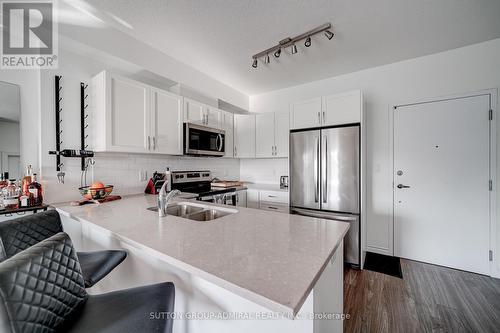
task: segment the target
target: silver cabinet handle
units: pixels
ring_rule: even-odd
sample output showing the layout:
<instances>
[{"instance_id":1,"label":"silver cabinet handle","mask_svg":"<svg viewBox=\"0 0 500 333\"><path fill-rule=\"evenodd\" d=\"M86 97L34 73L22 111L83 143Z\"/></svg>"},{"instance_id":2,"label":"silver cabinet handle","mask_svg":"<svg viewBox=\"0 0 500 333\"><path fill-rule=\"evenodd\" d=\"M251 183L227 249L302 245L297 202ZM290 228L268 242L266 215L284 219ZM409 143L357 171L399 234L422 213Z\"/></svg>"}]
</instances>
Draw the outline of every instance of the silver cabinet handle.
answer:
<instances>
[{"instance_id":1,"label":"silver cabinet handle","mask_svg":"<svg viewBox=\"0 0 500 333\"><path fill-rule=\"evenodd\" d=\"M156 150L156 136L154 136L153 139L153 150Z\"/></svg>"},{"instance_id":2,"label":"silver cabinet handle","mask_svg":"<svg viewBox=\"0 0 500 333\"><path fill-rule=\"evenodd\" d=\"M323 123L326 123L326 113L324 110L322 113L322 117Z\"/></svg>"},{"instance_id":3,"label":"silver cabinet handle","mask_svg":"<svg viewBox=\"0 0 500 333\"><path fill-rule=\"evenodd\" d=\"M322 113L318 112L318 123L321 124L321 114Z\"/></svg>"},{"instance_id":4,"label":"silver cabinet handle","mask_svg":"<svg viewBox=\"0 0 500 333\"><path fill-rule=\"evenodd\" d=\"M234 156L237 156L237 148L238 147L234 146Z\"/></svg>"},{"instance_id":5,"label":"silver cabinet handle","mask_svg":"<svg viewBox=\"0 0 500 333\"><path fill-rule=\"evenodd\" d=\"M268 195L269 198L274 198L277 196L273 195Z\"/></svg>"},{"instance_id":6,"label":"silver cabinet handle","mask_svg":"<svg viewBox=\"0 0 500 333\"><path fill-rule=\"evenodd\" d=\"M273 209L277 210L279 208L276 207L268 206L269 209Z\"/></svg>"},{"instance_id":7,"label":"silver cabinet handle","mask_svg":"<svg viewBox=\"0 0 500 333\"><path fill-rule=\"evenodd\" d=\"M316 147L316 156L314 156L314 173L313 178L314 176L315 190L315 202L318 202L319 192L318 179L319 165L318 158L319 160L320 150L319 138L317 138Z\"/></svg>"},{"instance_id":8,"label":"silver cabinet handle","mask_svg":"<svg viewBox=\"0 0 500 333\"><path fill-rule=\"evenodd\" d=\"M409 188L411 187L409 186L401 184L398 184L397 187L398 189Z\"/></svg>"},{"instance_id":9,"label":"silver cabinet handle","mask_svg":"<svg viewBox=\"0 0 500 333\"><path fill-rule=\"evenodd\" d=\"M322 178L323 185L322 183L323 192L322 194L323 202L323 203L327 203L327 199L328 193L327 189L328 185L328 143L327 136L324 136L324 145L323 143L324 149L324 157L323 155L324 166L322 169L324 170Z\"/></svg>"},{"instance_id":10,"label":"silver cabinet handle","mask_svg":"<svg viewBox=\"0 0 500 333\"><path fill-rule=\"evenodd\" d=\"M151 147L150 136L147 137L148 139L147 138L148 142L148 148L146 149L151 150Z\"/></svg>"}]
</instances>

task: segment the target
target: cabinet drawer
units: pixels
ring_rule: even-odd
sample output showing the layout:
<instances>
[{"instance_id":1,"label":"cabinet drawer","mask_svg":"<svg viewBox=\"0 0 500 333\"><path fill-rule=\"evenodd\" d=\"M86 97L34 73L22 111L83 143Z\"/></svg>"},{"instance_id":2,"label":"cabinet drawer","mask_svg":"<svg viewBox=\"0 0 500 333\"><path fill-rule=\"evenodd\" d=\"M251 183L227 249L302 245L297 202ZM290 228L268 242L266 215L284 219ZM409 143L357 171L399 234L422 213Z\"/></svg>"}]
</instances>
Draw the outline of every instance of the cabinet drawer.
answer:
<instances>
[{"instance_id":1,"label":"cabinet drawer","mask_svg":"<svg viewBox=\"0 0 500 333\"><path fill-rule=\"evenodd\" d=\"M288 192L274 191L260 191L260 201L263 202L280 203L284 204L288 204Z\"/></svg>"},{"instance_id":2,"label":"cabinet drawer","mask_svg":"<svg viewBox=\"0 0 500 333\"><path fill-rule=\"evenodd\" d=\"M261 201L260 204L259 208L262 210L272 211L284 213L289 213L289 208L287 204L282 204L266 202Z\"/></svg>"}]
</instances>

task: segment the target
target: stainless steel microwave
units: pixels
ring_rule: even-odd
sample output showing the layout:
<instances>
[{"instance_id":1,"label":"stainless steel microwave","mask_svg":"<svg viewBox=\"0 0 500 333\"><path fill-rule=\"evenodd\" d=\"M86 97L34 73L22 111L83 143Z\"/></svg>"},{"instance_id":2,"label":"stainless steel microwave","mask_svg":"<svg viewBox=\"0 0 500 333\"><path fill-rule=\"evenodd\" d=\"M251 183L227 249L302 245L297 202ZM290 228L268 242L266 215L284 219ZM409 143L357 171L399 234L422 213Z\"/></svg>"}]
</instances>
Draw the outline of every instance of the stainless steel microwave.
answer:
<instances>
[{"instance_id":1,"label":"stainless steel microwave","mask_svg":"<svg viewBox=\"0 0 500 333\"><path fill-rule=\"evenodd\" d=\"M202 155L207 156L224 156L225 152L225 131L220 129L212 128L191 123L184 123L184 154L198 156Z\"/></svg>"}]
</instances>

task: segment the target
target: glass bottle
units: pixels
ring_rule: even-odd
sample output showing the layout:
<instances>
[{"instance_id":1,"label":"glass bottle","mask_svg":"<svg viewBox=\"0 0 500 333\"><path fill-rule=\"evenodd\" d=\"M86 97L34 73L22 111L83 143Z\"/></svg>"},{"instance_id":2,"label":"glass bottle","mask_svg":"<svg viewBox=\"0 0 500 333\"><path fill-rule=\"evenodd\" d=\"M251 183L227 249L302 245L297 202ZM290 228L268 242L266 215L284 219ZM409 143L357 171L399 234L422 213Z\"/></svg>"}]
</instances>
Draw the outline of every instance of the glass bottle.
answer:
<instances>
[{"instance_id":1,"label":"glass bottle","mask_svg":"<svg viewBox=\"0 0 500 333\"><path fill-rule=\"evenodd\" d=\"M15 185L16 181L15 179L11 179L6 187L4 187L2 191L3 193L3 204L4 208L9 209L17 209L19 206L19 200L20 190L18 186Z\"/></svg>"},{"instance_id":2,"label":"glass bottle","mask_svg":"<svg viewBox=\"0 0 500 333\"><path fill-rule=\"evenodd\" d=\"M29 185L32 181L32 174L33 176L32 166L28 164L25 177L22 180L22 194L28 196L29 196L29 192L28 189Z\"/></svg>"},{"instance_id":3,"label":"glass bottle","mask_svg":"<svg viewBox=\"0 0 500 333\"><path fill-rule=\"evenodd\" d=\"M43 204L43 192L41 184L37 182L37 174L33 174L32 181L29 185L28 188L30 198L29 203L30 201L30 206L39 206Z\"/></svg>"}]
</instances>

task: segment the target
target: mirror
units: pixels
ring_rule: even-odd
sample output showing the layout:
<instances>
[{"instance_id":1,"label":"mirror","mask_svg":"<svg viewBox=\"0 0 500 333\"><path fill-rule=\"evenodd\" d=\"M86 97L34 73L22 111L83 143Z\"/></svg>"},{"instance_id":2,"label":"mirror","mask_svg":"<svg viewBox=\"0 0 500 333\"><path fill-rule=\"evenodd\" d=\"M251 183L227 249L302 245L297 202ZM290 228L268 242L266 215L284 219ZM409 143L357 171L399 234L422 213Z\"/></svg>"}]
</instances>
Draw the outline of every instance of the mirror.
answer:
<instances>
[{"instance_id":1,"label":"mirror","mask_svg":"<svg viewBox=\"0 0 500 333\"><path fill-rule=\"evenodd\" d=\"M20 179L21 175L20 156L20 90L18 85L0 81L0 172L3 174L8 171L9 175L9 179Z\"/></svg>"}]
</instances>

